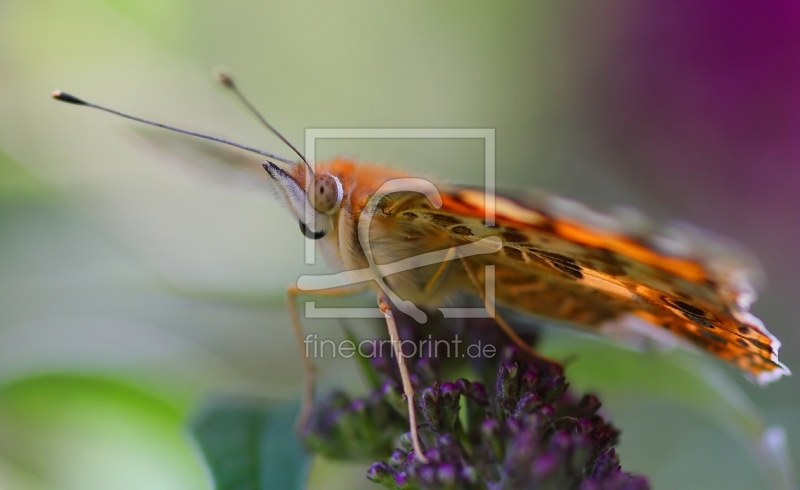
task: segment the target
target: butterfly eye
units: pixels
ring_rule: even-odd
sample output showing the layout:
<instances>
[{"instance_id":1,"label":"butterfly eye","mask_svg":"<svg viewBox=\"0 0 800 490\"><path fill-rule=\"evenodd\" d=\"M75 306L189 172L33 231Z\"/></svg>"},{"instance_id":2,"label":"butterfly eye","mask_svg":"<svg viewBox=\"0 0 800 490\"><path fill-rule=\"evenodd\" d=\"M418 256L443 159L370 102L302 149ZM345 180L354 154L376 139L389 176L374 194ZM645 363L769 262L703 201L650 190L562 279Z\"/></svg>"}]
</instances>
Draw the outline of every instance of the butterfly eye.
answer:
<instances>
[{"instance_id":1,"label":"butterfly eye","mask_svg":"<svg viewBox=\"0 0 800 490\"><path fill-rule=\"evenodd\" d=\"M331 213L336 209L343 199L343 188L341 183L337 177L329 174L319 174L314 176L308 191L308 196L311 203L315 210L322 213Z\"/></svg>"}]
</instances>

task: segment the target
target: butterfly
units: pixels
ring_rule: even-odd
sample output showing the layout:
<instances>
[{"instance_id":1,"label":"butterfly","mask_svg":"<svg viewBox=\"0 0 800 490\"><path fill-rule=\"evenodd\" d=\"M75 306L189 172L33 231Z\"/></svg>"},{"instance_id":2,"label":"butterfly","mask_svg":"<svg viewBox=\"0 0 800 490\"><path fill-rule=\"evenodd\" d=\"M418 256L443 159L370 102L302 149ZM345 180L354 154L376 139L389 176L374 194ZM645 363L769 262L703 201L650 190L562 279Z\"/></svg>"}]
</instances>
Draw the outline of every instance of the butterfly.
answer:
<instances>
[{"instance_id":1,"label":"butterfly","mask_svg":"<svg viewBox=\"0 0 800 490\"><path fill-rule=\"evenodd\" d=\"M409 411L412 440L417 458L424 459L417 431L413 389L402 353L390 303L431 307L456 301L465 295L478 296L499 325L520 347L530 349L496 310L495 303L536 317L561 322L618 338L643 336L692 345L736 366L761 385L791 373L778 359L780 343L748 309L756 297L757 265L750 256L721 240L689 227L654 228L637 213L603 214L570 200L537 192L491 195L480 189L450 185L392 187L392 183L417 181L415 177L390 168L337 158L313 166L251 106L226 74L220 79L263 123L301 157L296 162L237 143L137 118L54 91L57 100L95 108L145 123L242 148L266 157L263 167L277 199L284 204L305 237L315 241L331 268L346 274L363 271L362 280L335 287L318 288L317 294L347 294L365 290L374 291L395 349ZM308 415L314 393L314 366L303 347L302 325L295 300L305 292L296 285L288 288L289 312L306 367L304 407L298 424ZM435 258L386 273L388 266L439 253ZM477 243L489 246L478 253L463 253ZM491 279L497 285L491 298L483 287ZM494 210L494 223L486 222L487 206Z\"/></svg>"}]
</instances>

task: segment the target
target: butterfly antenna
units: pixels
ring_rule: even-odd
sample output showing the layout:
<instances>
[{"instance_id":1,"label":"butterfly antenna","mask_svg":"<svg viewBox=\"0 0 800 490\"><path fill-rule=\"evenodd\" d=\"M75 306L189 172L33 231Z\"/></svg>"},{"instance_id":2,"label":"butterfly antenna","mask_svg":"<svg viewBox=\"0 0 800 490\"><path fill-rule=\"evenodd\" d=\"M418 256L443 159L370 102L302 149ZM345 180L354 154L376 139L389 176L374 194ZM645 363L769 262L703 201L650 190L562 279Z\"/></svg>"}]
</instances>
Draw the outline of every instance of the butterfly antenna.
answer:
<instances>
[{"instance_id":1,"label":"butterfly antenna","mask_svg":"<svg viewBox=\"0 0 800 490\"><path fill-rule=\"evenodd\" d=\"M219 70L217 74L218 81L225 87L232 91L248 110L272 133L276 136L292 150L306 165L311 175L313 175L313 170L303 154L285 137L264 118L260 113L249 101L238 88L229 74L224 70Z\"/></svg>"},{"instance_id":2,"label":"butterfly antenna","mask_svg":"<svg viewBox=\"0 0 800 490\"><path fill-rule=\"evenodd\" d=\"M132 120L146 124L193 136L202 138L236 147L276 160L289 164L294 165L294 161L252 147L221 138L180 128L173 126L141 118L124 113L86 101L66 93L59 91L54 91L51 96L57 100L72 104L90 107Z\"/></svg>"}]
</instances>

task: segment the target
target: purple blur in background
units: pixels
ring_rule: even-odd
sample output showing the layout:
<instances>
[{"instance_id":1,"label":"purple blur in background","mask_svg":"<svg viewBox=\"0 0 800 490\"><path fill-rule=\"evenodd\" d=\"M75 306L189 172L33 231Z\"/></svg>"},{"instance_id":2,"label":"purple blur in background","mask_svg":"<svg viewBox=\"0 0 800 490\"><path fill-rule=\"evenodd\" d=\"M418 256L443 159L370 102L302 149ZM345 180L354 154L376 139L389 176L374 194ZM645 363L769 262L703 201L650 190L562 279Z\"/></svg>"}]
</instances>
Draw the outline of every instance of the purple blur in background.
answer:
<instances>
[{"instance_id":1,"label":"purple blur in background","mask_svg":"<svg viewBox=\"0 0 800 490\"><path fill-rule=\"evenodd\" d=\"M587 89L587 97L597 102L586 110L587 123L609 151L619 156L619 165L627 173L659 182L663 200L674 201L685 217L729 235L740 237L760 251L773 279L797 283L800 267L797 252L800 248L800 108L800 3L790 1L768 2L679 1L649 2L632 7L636 10L615 34L614 49Z\"/></svg>"}]
</instances>

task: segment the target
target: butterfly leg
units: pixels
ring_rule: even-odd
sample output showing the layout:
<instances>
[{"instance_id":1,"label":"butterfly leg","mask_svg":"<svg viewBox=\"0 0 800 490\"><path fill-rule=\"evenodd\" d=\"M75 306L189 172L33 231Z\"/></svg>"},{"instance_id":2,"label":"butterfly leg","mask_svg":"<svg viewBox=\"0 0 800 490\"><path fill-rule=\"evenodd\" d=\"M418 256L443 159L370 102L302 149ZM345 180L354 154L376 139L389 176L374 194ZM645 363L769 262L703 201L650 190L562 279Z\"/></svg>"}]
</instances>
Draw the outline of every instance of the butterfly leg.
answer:
<instances>
[{"instance_id":1,"label":"butterfly leg","mask_svg":"<svg viewBox=\"0 0 800 490\"><path fill-rule=\"evenodd\" d=\"M385 318L390 337L391 344L393 348L396 358L401 377L404 395L407 401L412 445L414 450L416 459L426 464L427 460L424 455L419 437L416 416L416 411L414 399L415 393L411 383L407 365L401 347L401 343L395 321L389 303L388 297L381 291L378 296L378 305Z\"/></svg>"},{"instance_id":2,"label":"butterfly leg","mask_svg":"<svg viewBox=\"0 0 800 490\"><path fill-rule=\"evenodd\" d=\"M316 367L306 348L302 323L297 308L296 300L299 295L303 294L317 296L341 296L353 294L362 291L364 287L352 286L344 286L310 292L300 290L297 286L292 286L287 289L288 307L293 330L304 365L304 389L301 410L294 427L299 433L307 422L312 410L315 391L315 379Z\"/></svg>"},{"instance_id":3,"label":"butterfly leg","mask_svg":"<svg viewBox=\"0 0 800 490\"><path fill-rule=\"evenodd\" d=\"M461 257L461 262L470 280L489 314L493 317L499 326L516 345L533 357L544 361L555 366L561 367L561 363L543 356L537 352L515 332L511 326L502 318L496 310L495 302L487 300L483 286L481 285L466 258Z\"/></svg>"}]
</instances>

